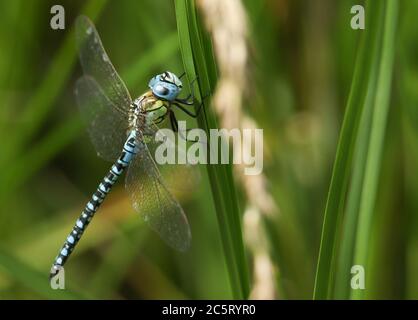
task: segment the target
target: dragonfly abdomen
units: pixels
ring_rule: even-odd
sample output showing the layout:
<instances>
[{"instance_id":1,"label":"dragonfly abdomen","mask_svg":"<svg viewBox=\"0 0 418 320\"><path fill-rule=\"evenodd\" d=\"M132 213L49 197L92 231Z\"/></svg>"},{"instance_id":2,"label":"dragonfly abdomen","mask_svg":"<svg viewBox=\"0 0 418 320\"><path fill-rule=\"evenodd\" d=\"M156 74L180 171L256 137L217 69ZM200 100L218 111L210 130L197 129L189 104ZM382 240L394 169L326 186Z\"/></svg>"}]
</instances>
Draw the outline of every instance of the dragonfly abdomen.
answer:
<instances>
[{"instance_id":1,"label":"dragonfly abdomen","mask_svg":"<svg viewBox=\"0 0 418 320\"><path fill-rule=\"evenodd\" d=\"M112 187L129 164L134 156L138 152L136 144L136 131L132 131L125 143L123 149L121 156L118 159L112 166L110 170L100 183L98 187L85 207L66 240L55 260L50 275L51 277L57 274L59 270L65 263L76 246L82 235L96 212L110 191Z\"/></svg>"}]
</instances>

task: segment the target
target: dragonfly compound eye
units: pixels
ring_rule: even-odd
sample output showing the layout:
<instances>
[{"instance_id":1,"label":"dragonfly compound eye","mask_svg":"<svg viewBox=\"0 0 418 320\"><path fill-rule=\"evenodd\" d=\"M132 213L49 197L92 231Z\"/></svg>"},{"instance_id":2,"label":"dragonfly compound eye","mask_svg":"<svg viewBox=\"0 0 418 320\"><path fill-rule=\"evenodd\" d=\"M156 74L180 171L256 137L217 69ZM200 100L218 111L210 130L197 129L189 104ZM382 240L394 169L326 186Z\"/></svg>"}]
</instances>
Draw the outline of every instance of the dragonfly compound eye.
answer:
<instances>
[{"instance_id":1,"label":"dragonfly compound eye","mask_svg":"<svg viewBox=\"0 0 418 320\"><path fill-rule=\"evenodd\" d=\"M164 96L168 95L169 91L167 88L161 85L157 85L154 90L156 94L160 96Z\"/></svg>"}]
</instances>

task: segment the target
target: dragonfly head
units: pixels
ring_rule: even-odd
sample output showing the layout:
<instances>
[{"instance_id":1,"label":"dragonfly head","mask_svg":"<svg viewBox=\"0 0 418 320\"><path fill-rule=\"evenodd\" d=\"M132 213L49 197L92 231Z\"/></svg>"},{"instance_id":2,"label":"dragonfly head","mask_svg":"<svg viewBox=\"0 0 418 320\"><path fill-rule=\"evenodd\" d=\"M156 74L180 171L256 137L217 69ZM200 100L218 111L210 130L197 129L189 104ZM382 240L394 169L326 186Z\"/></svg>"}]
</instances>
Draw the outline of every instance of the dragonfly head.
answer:
<instances>
[{"instance_id":1,"label":"dragonfly head","mask_svg":"<svg viewBox=\"0 0 418 320\"><path fill-rule=\"evenodd\" d=\"M170 101L176 99L182 88L182 83L180 79L172 72L167 71L154 77L150 80L149 84L149 88L152 90L153 94L159 98Z\"/></svg>"}]
</instances>

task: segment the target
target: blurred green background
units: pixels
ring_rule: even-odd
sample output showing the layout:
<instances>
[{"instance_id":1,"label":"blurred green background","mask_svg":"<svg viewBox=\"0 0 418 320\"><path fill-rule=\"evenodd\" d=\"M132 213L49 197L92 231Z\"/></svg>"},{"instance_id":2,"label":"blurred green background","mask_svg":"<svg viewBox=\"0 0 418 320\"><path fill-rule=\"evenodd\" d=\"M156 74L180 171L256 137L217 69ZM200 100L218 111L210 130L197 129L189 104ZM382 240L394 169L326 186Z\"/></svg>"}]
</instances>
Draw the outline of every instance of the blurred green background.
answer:
<instances>
[{"instance_id":1,"label":"blurred green background","mask_svg":"<svg viewBox=\"0 0 418 320\"><path fill-rule=\"evenodd\" d=\"M117 184L102 207L66 266L66 291L50 290L48 279L49 269L57 252L89 197L110 165L97 157L79 116L73 93L74 83L82 73L78 61L72 27L74 19L82 12L93 18L108 54L133 96L139 96L146 88L149 78L163 70L181 73L183 69L179 47L173 2L164 0L61 1L66 13L66 30L50 29L50 9L54 1L0 0L0 165L0 299L97 298L175 298L232 298L206 171L202 168L202 183L194 193L179 198L189 218L193 235L192 249L186 253L178 253L168 247L144 225L132 208L122 183ZM245 0L250 34L250 85L246 110L264 130L264 166L270 190L280 209L280 215L271 229L271 250L277 276L278 299L308 299L312 297L323 216L339 132L349 92L360 33L350 28L350 8L361 0ZM391 103L371 243L373 250L371 279L367 279L367 298L418 299L418 173L418 27L415 16L418 11L418 0L405 0L401 3ZM240 210L245 208L245 201L241 196Z\"/></svg>"}]
</instances>

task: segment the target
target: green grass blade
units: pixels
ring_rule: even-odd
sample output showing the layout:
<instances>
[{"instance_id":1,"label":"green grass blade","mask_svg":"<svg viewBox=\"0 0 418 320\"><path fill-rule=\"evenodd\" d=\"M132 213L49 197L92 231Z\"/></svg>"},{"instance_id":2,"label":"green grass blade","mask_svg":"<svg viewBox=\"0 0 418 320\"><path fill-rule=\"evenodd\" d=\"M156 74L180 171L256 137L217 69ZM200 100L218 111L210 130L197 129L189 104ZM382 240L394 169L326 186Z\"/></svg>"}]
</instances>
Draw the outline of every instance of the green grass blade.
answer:
<instances>
[{"instance_id":1,"label":"green grass blade","mask_svg":"<svg viewBox=\"0 0 418 320\"><path fill-rule=\"evenodd\" d=\"M208 174L211 184L212 195L217 213L218 223L232 290L234 298L243 299L247 298L249 293L249 283L248 268L242 238L241 224L232 172L230 165L207 165ZM185 71L189 80L198 77L198 91L196 95L198 100L215 90L217 70L209 38L204 32L195 8L194 1L188 0L176 0L175 4L179 38ZM210 99L206 98L204 111L198 119L198 124L200 128L204 129L209 137L209 129L218 128L216 117L212 110L207 107Z\"/></svg>"},{"instance_id":2,"label":"green grass blade","mask_svg":"<svg viewBox=\"0 0 418 320\"><path fill-rule=\"evenodd\" d=\"M335 286L333 298L342 299L348 299L350 295L350 286L351 268L353 265L353 259L356 233L362 188L362 183L364 178L367 153L369 147L370 125L373 114L373 104L375 95L378 76L378 67L379 45L381 41L381 35L380 28L383 22L383 11L382 7L379 16L379 21L376 20L376 26L378 22L380 27L375 27L376 33L370 54L374 58L370 63L369 78L366 89L367 93L364 102L362 116L359 123L359 129L357 138L354 148L353 168L347 198L347 203L344 214L340 239L340 245L338 249L338 259L335 274L336 272Z\"/></svg>"},{"instance_id":3,"label":"green grass blade","mask_svg":"<svg viewBox=\"0 0 418 320\"><path fill-rule=\"evenodd\" d=\"M367 96L367 90L371 76L372 67L375 60L377 41L379 30L379 19L382 8L383 2L379 1L368 1L366 7L368 14L366 21L366 30L362 38L356 62L354 74L350 93L339 139L335 161L325 210L322 233L314 291L314 299L324 299L331 298L335 273L334 265L339 233L339 225L342 219L342 213L344 209L347 188L352 166L352 157L357 139L359 122Z\"/></svg>"},{"instance_id":4,"label":"green grass blade","mask_svg":"<svg viewBox=\"0 0 418 320\"><path fill-rule=\"evenodd\" d=\"M366 99L363 116L360 125L353 161L353 172L348 193L347 204L342 227L342 240L339 248L335 284L334 298L341 299L348 299L350 294L350 284L351 268L353 264L353 260L356 231L358 220L358 214L360 203L362 184L364 177L365 166L370 130L370 123L372 115L372 96L370 93ZM375 92L376 81L370 81L368 89L369 92ZM375 63L373 73L375 73L377 67Z\"/></svg>"},{"instance_id":5,"label":"green grass blade","mask_svg":"<svg viewBox=\"0 0 418 320\"><path fill-rule=\"evenodd\" d=\"M397 20L399 5L397 0L386 0L385 7L384 25L382 29L383 33L377 83L373 108L373 118L371 124L370 140L366 163L365 178L363 182L363 190L360 205L359 218L356 239L356 243L354 260L354 264L361 265L365 268L367 280L369 271L367 267L370 253L369 249L369 245L371 238L372 223L380 171L383 146L385 137L390 98L396 35ZM365 290L352 290L351 298L360 299L365 298Z\"/></svg>"}]
</instances>

